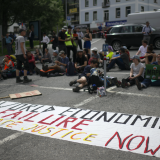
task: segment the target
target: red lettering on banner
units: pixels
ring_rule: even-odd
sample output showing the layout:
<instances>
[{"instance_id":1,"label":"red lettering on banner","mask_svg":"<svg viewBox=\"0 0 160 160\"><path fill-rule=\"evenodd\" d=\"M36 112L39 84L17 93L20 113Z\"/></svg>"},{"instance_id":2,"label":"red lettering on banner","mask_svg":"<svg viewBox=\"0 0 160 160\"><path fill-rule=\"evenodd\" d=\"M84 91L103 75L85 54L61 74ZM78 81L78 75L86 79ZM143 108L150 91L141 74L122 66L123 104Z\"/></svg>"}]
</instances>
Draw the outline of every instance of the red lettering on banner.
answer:
<instances>
[{"instance_id":1,"label":"red lettering on banner","mask_svg":"<svg viewBox=\"0 0 160 160\"><path fill-rule=\"evenodd\" d=\"M88 124L82 123L86 121L93 122L92 120L83 120L81 121L70 129L83 130L79 128L76 128L81 125L90 125Z\"/></svg>"},{"instance_id":2,"label":"red lettering on banner","mask_svg":"<svg viewBox=\"0 0 160 160\"><path fill-rule=\"evenodd\" d=\"M33 95L37 95L38 94L34 91L31 91L32 96Z\"/></svg>"},{"instance_id":3,"label":"red lettering on banner","mask_svg":"<svg viewBox=\"0 0 160 160\"><path fill-rule=\"evenodd\" d=\"M48 126L42 126L44 125L40 126L39 126L33 129L31 132L38 132L46 128Z\"/></svg>"},{"instance_id":4,"label":"red lettering on banner","mask_svg":"<svg viewBox=\"0 0 160 160\"><path fill-rule=\"evenodd\" d=\"M55 126L57 126L57 127L62 124L64 123L64 128L67 128L67 123L71 122L71 123L75 122L78 118L69 117Z\"/></svg>"},{"instance_id":5,"label":"red lettering on banner","mask_svg":"<svg viewBox=\"0 0 160 160\"><path fill-rule=\"evenodd\" d=\"M145 139L145 137L143 136L136 136L132 138L128 141L128 142L126 146L126 148L130 151L136 150L141 147L141 146L143 143ZM129 146L130 144L133 139L138 138L138 137L142 138L141 142L139 143L135 149L130 149Z\"/></svg>"},{"instance_id":6,"label":"red lettering on banner","mask_svg":"<svg viewBox=\"0 0 160 160\"><path fill-rule=\"evenodd\" d=\"M120 137L118 132L117 132L107 141L108 142L104 145L107 146L115 136L117 136L119 143L119 149L122 149L124 144L127 139L133 135L134 134L132 134L128 136L121 142L121 137Z\"/></svg>"},{"instance_id":7,"label":"red lettering on banner","mask_svg":"<svg viewBox=\"0 0 160 160\"><path fill-rule=\"evenodd\" d=\"M41 113L37 113L39 114L36 114L24 120L24 121L33 122L35 121L31 120L30 119L34 117L35 117Z\"/></svg>"},{"instance_id":8,"label":"red lettering on banner","mask_svg":"<svg viewBox=\"0 0 160 160\"><path fill-rule=\"evenodd\" d=\"M32 96L32 94L28 92L24 94L27 96Z\"/></svg>"},{"instance_id":9,"label":"red lettering on banner","mask_svg":"<svg viewBox=\"0 0 160 160\"><path fill-rule=\"evenodd\" d=\"M9 116L13 115L15 116L11 117L13 119L22 113L22 111L21 111L7 115L3 116L2 118L8 117Z\"/></svg>"},{"instance_id":10,"label":"red lettering on banner","mask_svg":"<svg viewBox=\"0 0 160 160\"><path fill-rule=\"evenodd\" d=\"M30 113L24 116L19 118L18 120L19 120L28 116L34 113Z\"/></svg>"},{"instance_id":11,"label":"red lettering on banner","mask_svg":"<svg viewBox=\"0 0 160 160\"><path fill-rule=\"evenodd\" d=\"M52 136L62 131L67 130L69 129L61 129L60 127L59 131L56 132L51 135Z\"/></svg>"},{"instance_id":12,"label":"red lettering on banner","mask_svg":"<svg viewBox=\"0 0 160 160\"><path fill-rule=\"evenodd\" d=\"M149 140L149 136L146 141L146 146L144 152L145 153L151 152L152 156L153 155L160 149L160 145L153 151L152 149L148 150Z\"/></svg>"},{"instance_id":13,"label":"red lettering on banner","mask_svg":"<svg viewBox=\"0 0 160 160\"><path fill-rule=\"evenodd\" d=\"M1 112L0 111L0 115L1 113L4 114L8 111L15 111L13 110L6 110Z\"/></svg>"},{"instance_id":14,"label":"red lettering on banner","mask_svg":"<svg viewBox=\"0 0 160 160\"><path fill-rule=\"evenodd\" d=\"M57 121L58 121L64 117L65 116L62 116L58 118L50 123L43 122L53 116L55 115L51 115L42 120L37 123L39 123L47 125L51 125Z\"/></svg>"},{"instance_id":15,"label":"red lettering on banner","mask_svg":"<svg viewBox=\"0 0 160 160\"><path fill-rule=\"evenodd\" d=\"M21 95L18 93L14 95L18 98L21 98Z\"/></svg>"}]
</instances>

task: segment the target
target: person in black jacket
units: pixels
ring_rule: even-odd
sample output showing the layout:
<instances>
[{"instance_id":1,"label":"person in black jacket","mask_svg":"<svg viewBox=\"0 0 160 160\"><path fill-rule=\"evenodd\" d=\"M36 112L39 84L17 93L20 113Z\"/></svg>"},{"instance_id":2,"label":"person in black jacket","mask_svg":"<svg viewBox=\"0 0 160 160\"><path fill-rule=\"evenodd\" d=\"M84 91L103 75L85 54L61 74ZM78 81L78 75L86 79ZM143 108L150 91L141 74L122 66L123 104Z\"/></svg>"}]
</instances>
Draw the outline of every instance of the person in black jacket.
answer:
<instances>
[{"instance_id":1,"label":"person in black jacket","mask_svg":"<svg viewBox=\"0 0 160 160\"><path fill-rule=\"evenodd\" d=\"M52 42L52 49L55 50L56 50L56 48L58 45L58 37L56 36L54 32L53 31Z\"/></svg>"},{"instance_id":2,"label":"person in black jacket","mask_svg":"<svg viewBox=\"0 0 160 160\"><path fill-rule=\"evenodd\" d=\"M33 41L34 37L34 26L32 24L30 27L29 34L30 48L33 49L34 47Z\"/></svg>"}]
</instances>

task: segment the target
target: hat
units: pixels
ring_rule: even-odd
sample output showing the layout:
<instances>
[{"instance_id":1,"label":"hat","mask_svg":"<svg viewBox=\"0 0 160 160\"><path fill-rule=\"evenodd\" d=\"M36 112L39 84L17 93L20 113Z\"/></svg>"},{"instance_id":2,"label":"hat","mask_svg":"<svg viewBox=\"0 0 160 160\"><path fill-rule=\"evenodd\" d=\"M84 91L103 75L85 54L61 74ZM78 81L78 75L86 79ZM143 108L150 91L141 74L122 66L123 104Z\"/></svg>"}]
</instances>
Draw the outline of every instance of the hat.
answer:
<instances>
[{"instance_id":1,"label":"hat","mask_svg":"<svg viewBox=\"0 0 160 160\"><path fill-rule=\"evenodd\" d=\"M78 50L76 51L78 52L82 52L84 51L80 49Z\"/></svg>"},{"instance_id":2,"label":"hat","mask_svg":"<svg viewBox=\"0 0 160 160\"><path fill-rule=\"evenodd\" d=\"M64 54L66 53L62 50L63 51L60 51L59 55Z\"/></svg>"},{"instance_id":3,"label":"hat","mask_svg":"<svg viewBox=\"0 0 160 160\"><path fill-rule=\"evenodd\" d=\"M22 28L19 30L19 34L20 33L24 31L26 30Z\"/></svg>"},{"instance_id":4,"label":"hat","mask_svg":"<svg viewBox=\"0 0 160 160\"><path fill-rule=\"evenodd\" d=\"M57 50L53 50L53 53L57 53L58 55L58 51Z\"/></svg>"},{"instance_id":5,"label":"hat","mask_svg":"<svg viewBox=\"0 0 160 160\"><path fill-rule=\"evenodd\" d=\"M98 51L99 50L95 47L92 49L90 50L94 51Z\"/></svg>"},{"instance_id":6,"label":"hat","mask_svg":"<svg viewBox=\"0 0 160 160\"><path fill-rule=\"evenodd\" d=\"M108 50L109 48L112 52L113 50L112 46L108 46Z\"/></svg>"},{"instance_id":7,"label":"hat","mask_svg":"<svg viewBox=\"0 0 160 160\"><path fill-rule=\"evenodd\" d=\"M64 30L64 28L61 29Z\"/></svg>"},{"instance_id":8,"label":"hat","mask_svg":"<svg viewBox=\"0 0 160 160\"><path fill-rule=\"evenodd\" d=\"M126 51L127 49L127 47L125 46L121 47L124 48Z\"/></svg>"},{"instance_id":9,"label":"hat","mask_svg":"<svg viewBox=\"0 0 160 160\"><path fill-rule=\"evenodd\" d=\"M64 26L63 29L66 30L67 30L67 26Z\"/></svg>"},{"instance_id":10,"label":"hat","mask_svg":"<svg viewBox=\"0 0 160 160\"><path fill-rule=\"evenodd\" d=\"M136 55L132 57L131 60L136 59L140 60L140 57Z\"/></svg>"},{"instance_id":11,"label":"hat","mask_svg":"<svg viewBox=\"0 0 160 160\"><path fill-rule=\"evenodd\" d=\"M68 29L72 29L72 28L69 24Z\"/></svg>"},{"instance_id":12,"label":"hat","mask_svg":"<svg viewBox=\"0 0 160 160\"><path fill-rule=\"evenodd\" d=\"M8 55L5 55L5 58L6 56L9 60L10 59L12 58Z\"/></svg>"}]
</instances>

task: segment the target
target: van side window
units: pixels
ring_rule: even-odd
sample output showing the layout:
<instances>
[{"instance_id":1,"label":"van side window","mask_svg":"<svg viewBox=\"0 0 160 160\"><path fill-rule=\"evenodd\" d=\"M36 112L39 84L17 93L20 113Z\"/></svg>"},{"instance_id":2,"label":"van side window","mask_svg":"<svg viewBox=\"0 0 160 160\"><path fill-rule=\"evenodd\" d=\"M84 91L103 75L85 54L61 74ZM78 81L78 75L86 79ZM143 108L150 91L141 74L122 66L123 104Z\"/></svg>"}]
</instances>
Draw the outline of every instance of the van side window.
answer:
<instances>
[{"instance_id":1,"label":"van side window","mask_svg":"<svg viewBox=\"0 0 160 160\"><path fill-rule=\"evenodd\" d=\"M142 32L143 27L141 26L133 26L133 32Z\"/></svg>"},{"instance_id":2,"label":"van side window","mask_svg":"<svg viewBox=\"0 0 160 160\"><path fill-rule=\"evenodd\" d=\"M120 27L120 33L131 33L132 31L132 26L122 26L124 27Z\"/></svg>"},{"instance_id":3,"label":"van side window","mask_svg":"<svg viewBox=\"0 0 160 160\"><path fill-rule=\"evenodd\" d=\"M119 33L119 27L113 27L110 32L111 34L114 33Z\"/></svg>"}]
</instances>

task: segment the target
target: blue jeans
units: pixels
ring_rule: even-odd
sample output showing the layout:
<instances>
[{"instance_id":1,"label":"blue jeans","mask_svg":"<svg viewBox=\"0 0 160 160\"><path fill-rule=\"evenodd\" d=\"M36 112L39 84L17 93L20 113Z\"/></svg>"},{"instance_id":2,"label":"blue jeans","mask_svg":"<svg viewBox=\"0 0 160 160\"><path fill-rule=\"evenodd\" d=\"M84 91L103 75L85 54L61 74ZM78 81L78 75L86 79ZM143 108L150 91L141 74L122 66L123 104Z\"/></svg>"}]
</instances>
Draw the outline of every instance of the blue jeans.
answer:
<instances>
[{"instance_id":1,"label":"blue jeans","mask_svg":"<svg viewBox=\"0 0 160 160\"><path fill-rule=\"evenodd\" d=\"M107 68L109 71L112 67L113 69L113 67L115 64L116 63L119 67L121 70L125 70L126 68L124 63L118 59L113 59L115 60L112 60L110 64L109 64Z\"/></svg>"},{"instance_id":2,"label":"blue jeans","mask_svg":"<svg viewBox=\"0 0 160 160\"><path fill-rule=\"evenodd\" d=\"M150 86L150 85L153 86L160 86L160 80L158 80L154 82L151 81L151 79L144 79L144 81L142 83L146 88Z\"/></svg>"}]
</instances>

